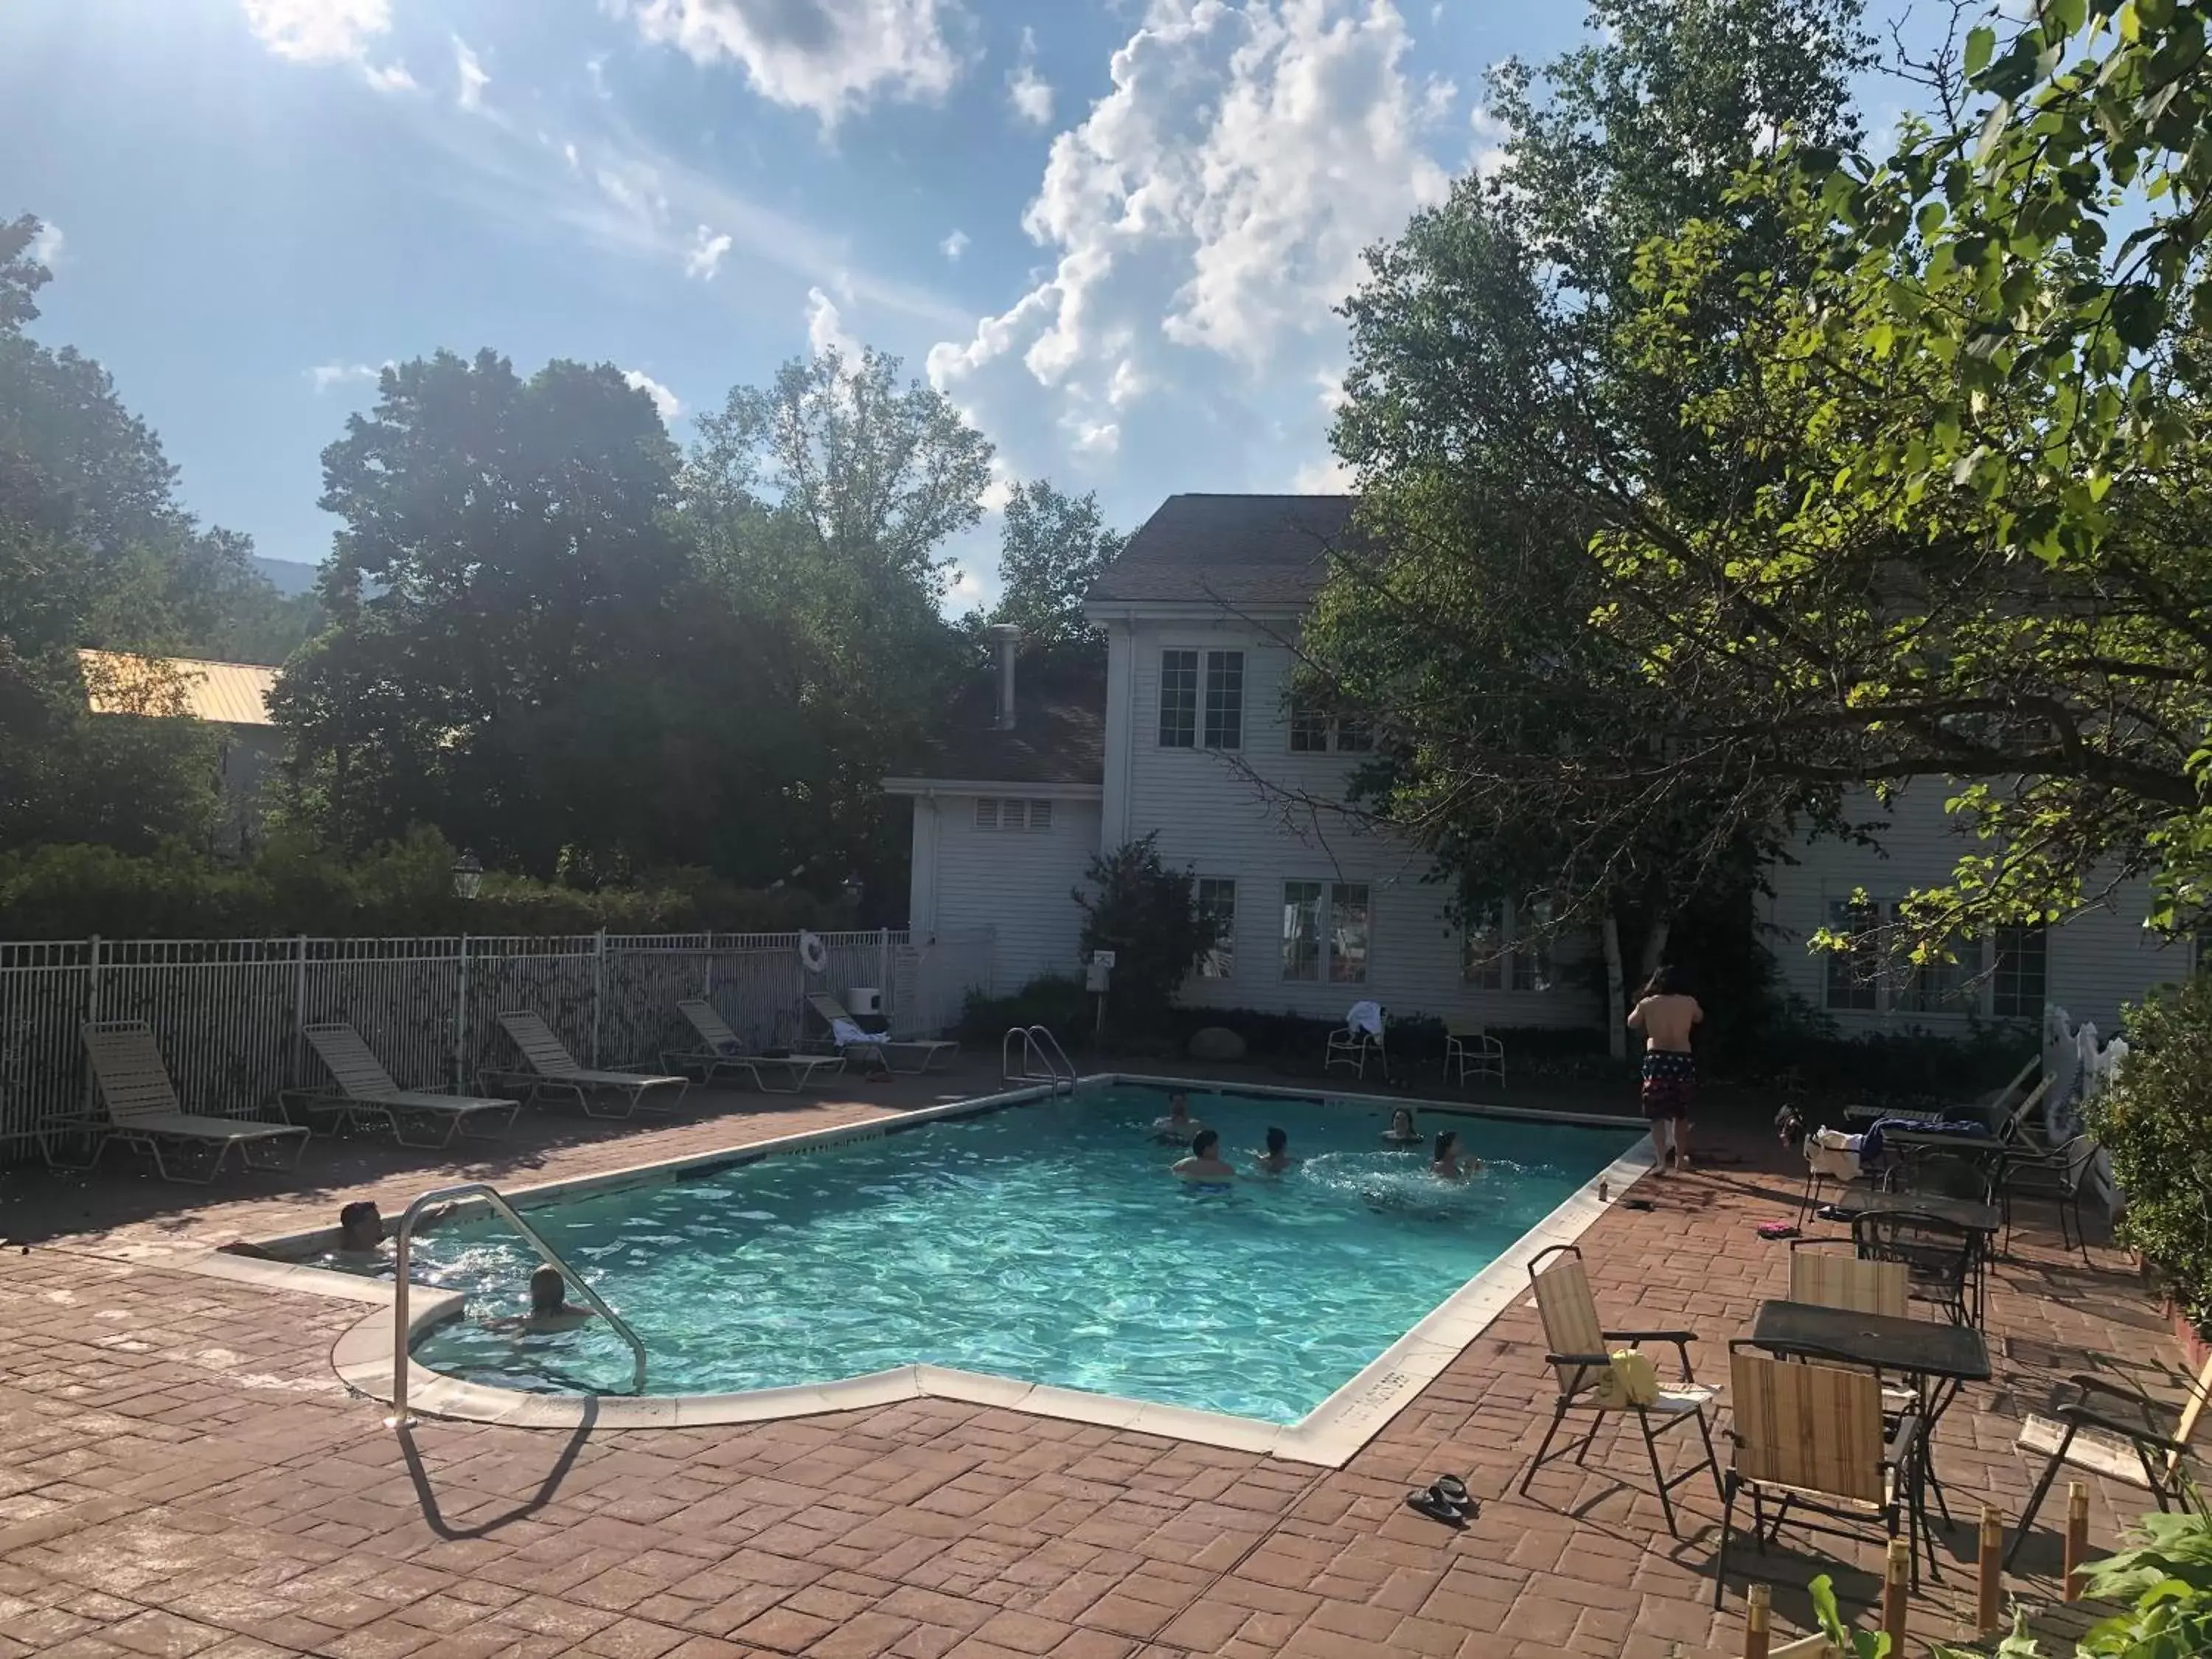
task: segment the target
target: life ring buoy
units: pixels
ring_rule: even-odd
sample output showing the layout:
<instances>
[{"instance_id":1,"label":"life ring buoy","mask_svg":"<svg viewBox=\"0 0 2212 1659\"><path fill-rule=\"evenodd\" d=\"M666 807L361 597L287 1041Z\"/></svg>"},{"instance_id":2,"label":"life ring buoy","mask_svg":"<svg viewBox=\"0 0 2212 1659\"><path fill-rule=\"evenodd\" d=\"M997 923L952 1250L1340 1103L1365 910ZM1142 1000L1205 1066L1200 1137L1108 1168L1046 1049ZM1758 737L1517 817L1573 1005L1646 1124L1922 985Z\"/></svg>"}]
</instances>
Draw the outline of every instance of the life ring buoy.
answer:
<instances>
[{"instance_id":1,"label":"life ring buoy","mask_svg":"<svg viewBox=\"0 0 2212 1659\"><path fill-rule=\"evenodd\" d=\"M818 974L823 972L829 965L829 952L825 943L819 935L811 931L802 931L799 937L798 953L803 966L810 972Z\"/></svg>"}]
</instances>

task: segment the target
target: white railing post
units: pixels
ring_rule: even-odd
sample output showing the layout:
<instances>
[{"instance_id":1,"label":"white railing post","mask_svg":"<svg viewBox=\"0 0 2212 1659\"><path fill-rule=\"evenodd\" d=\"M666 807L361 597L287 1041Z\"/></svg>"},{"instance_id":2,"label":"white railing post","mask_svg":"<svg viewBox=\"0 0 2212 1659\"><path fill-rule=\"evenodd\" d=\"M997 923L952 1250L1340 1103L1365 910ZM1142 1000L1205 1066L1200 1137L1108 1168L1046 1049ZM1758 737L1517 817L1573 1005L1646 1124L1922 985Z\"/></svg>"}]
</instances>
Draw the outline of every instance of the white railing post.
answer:
<instances>
[{"instance_id":1,"label":"white railing post","mask_svg":"<svg viewBox=\"0 0 2212 1659\"><path fill-rule=\"evenodd\" d=\"M883 1022L883 1030L892 1032L897 1029L894 1023L894 1012L896 1003L896 994L892 975L892 954L890 929L879 927L878 981L884 1002L878 1016Z\"/></svg>"},{"instance_id":2,"label":"white railing post","mask_svg":"<svg viewBox=\"0 0 2212 1659\"><path fill-rule=\"evenodd\" d=\"M85 1024L97 1024L101 1015L101 972L102 941L96 933L88 939ZM95 1084L88 1066L85 1068L83 1115L89 1120L96 1115L98 1105ZM82 1052L81 1037L77 1048Z\"/></svg>"},{"instance_id":3,"label":"white railing post","mask_svg":"<svg viewBox=\"0 0 2212 1659\"><path fill-rule=\"evenodd\" d=\"M289 1082L297 1085L305 1084L304 1042L303 1033L307 999L307 935L297 935L295 984L293 1041L291 1044L292 1064Z\"/></svg>"},{"instance_id":4,"label":"white railing post","mask_svg":"<svg viewBox=\"0 0 2212 1659\"><path fill-rule=\"evenodd\" d=\"M601 1022L605 994L606 930L603 927L596 933L594 947L592 1012L590 1043L591 1063L595 1068L601 1064Z\"/></svg>"},{"instance_id":5,"label":"white railing post","mask_svg":"<svg viewBox=\"0 0 2212 1659\"><path fill-rule=\"evenodd\" d=\"M468 1091L465 1063L470 988L469 975L468 934L459 935L459 990L453 1054L455 1091L465 1095Z\"/></svg>"}]
</instances>

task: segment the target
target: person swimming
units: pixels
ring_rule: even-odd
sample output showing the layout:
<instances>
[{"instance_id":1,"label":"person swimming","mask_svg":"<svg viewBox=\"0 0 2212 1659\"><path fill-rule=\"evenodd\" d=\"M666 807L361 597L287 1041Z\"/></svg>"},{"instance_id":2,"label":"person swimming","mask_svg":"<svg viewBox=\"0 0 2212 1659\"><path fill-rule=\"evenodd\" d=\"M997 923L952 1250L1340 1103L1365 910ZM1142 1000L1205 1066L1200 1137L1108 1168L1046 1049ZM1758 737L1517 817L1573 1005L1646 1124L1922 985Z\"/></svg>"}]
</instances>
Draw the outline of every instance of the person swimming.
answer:
<instances>
[{"instance_id":1,"label":"person swimming","mask_svg":"<svg viewBox=\"0 0 2212 1659\"><path fill-rule=\"evenodd\" d=\"M530 1279L531 1312L527 1315L490 1322L487 1328L526 1334L567 1330L596 1317L595 1310L566 1302L567 1281L560 1269L549 1264L538 1267Z\"/></svg>"},{"instance_id":2,"label":"person swimming","mask_svg":"<svg viewBox=\"0 0 2212 1659\"><path fill-rule=\"evenodd\" d=\"M1420 1146L1423 1138L1415 1125L1414 1115L1409 1108L1401 1107L1393 1111L1389 1127L1381 1137L1387 1143L1395 1146L1410 1147Z\"/></svg>"},{"instance_id":3,"label":"person swimming","mask_svg":"<svg viewBox=\"0 0 2212 1659\"><path fill-rule=\"evenodd\" d=\"M1302 1160L1288 1153L1286 1133L1279 1127L1270 1127L1266 1132L1266 1152L1254 1155L1256 1168L1267 1174L1279 1175L1297 1165Z\"/></svg>"},{"instance_id":4,"label":"person swimming","mask_svg":"<svg viewBox=\"0 0 2212 1659\"><path fill-rule=\"evenodd\" d=\"M1152 1121L1152 1129L1156 1139L1164 1143L1188 1145L1193 1136L1206 1127L1206 1124L1190 1115L1187 1097L1182 1091L1170 1093L1169 1114Z\"/></svg>"},{"instance_id":5,"label":"person swimming","mask_svg":"<svg viewBox=\"0 0 2212 1659\"><path fill-rule=\"evenodd\" d=\"M1433 1142L1431 1173L1442 1180L1460 1181L1484 1168L1481 1160L1472 1156L1462 1156L1458 1150L1459 1137L1456 1131L1444 1130L1437 1134Z\"/></svg>"},{"instance_id":6,"label":"person swimming","mask_svg":"<svg viewBox=\"0 0 2212 1659\"><path fill-rule=\"evenodd\" d=\"M1190 1142L1190 1155L1171 1165L1171 1172L1182 1180L1196 1183L1225 1185L1236 1180L1237 1173L1233 1167L1218 1156L1218 1133L1210 1129L1200 1129Z\"/></svg>"}]
</instances>

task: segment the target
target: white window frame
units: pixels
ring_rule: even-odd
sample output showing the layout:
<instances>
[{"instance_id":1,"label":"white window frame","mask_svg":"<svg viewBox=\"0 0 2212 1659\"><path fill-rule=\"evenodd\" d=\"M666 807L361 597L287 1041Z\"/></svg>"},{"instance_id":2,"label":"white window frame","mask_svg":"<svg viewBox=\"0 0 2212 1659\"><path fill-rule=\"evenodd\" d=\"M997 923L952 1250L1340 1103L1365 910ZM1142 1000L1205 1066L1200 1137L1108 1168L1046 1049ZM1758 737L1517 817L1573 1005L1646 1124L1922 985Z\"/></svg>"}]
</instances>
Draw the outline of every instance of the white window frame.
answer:
<instances>
[{"instance_id":1,"label":"white window frame","mask_svg":"<svg viewBox=\"0 0 2212 1659\"><path fill-rule=\"evenodd\" d=\"M1053 801L1045 798L1004 798L978 797L974 822L976 831L985 833L1024 832L1049 833L1053 828L1055 817Z\"/></svg>"},{"instance_id":2,"label":"white window frame","mask_svg":"<svg viewBox=\"0 0 2212 1659\"><path fill-rule=\"evenodd\" d=\"M1531 995L1550 994L1559 984L1554 941L1548 922L1530 939L1523 936L1522 902L1502 898L1488 907L1498 920L1484 925L1480 932L1496 933L1496 945L1485 961L1474 960L1474 933L1462 921L1461 939L1462 982L1469 989L1492 994Z\"/></svg>"},{"instance_id":3,"label":"white window frame","mask_svg":"<svg viewBox=\"0 0 2212 1659\"><path fill-rule=\"evenodd\" d=\"M1948 1022L1974 1018L2014 1022L2039 1022L2050 999L2052 932L2045 924L1993 929L1987 936L1954 937L1948 943L1954 962L1927 967L1893 959L1885 942L1889 931L1898 925L1899 900L1869 897L1863 908L1848 899L1831 896L1823 901L1828 927L1840 927L1851 908L1872 913L1876 935L1867 978L1872 1002L1838 1001L1835 993L1844 953L1824 952L1820 1006L1825 1013ZM2034 1012L1997 1012L1997 954L2014 931L2039 934L2042 1003ZM1949 993L1929 995L1926 979L1932 973L1951 986Z\"/></svg>"},{"instance_id":4,"label":"white window frame","mask_svg":"<svg viewBox=\"0 0 2212 1659\"><path fill-rule=\"evenodd\" d=\"M1202 654L1200 695L1198 747L1220 752L1236 752L1243 750L1246 715L1247 653L1241 649L1206 649ZM1217 673L1226 678L1232 661L1235 681L1235 732L1224 741L1220 727L1228 700L1225 694L1217 706L1216 690L1227 691L1226 684L1217 688Z\"/></svg>"},{"instance_id":5,"label":"white window frame","mask_svg":"<svg viewBox=\"0 0 2212 1659\"><path fill-rule=\"evenodd\" d=\"M1281 884L1279 915L1281 920L1278 946L1278 970L1282 983L1346 987L1363 987L1371 981L1375 947L1375 885L1370 881L1339 881L1324 878L1290 878ZM1314 974L1292 974L1289 949L1292 936L1289 930L1292 888L1318 888L1314 916ZM1337 969L1344 953L1340 952L1336 915L1340 895L1359 893L1364 933L1358 978L1340 975Z\"/></svg>"},{"instance_id":6,"label":"white window frame","mask_svg":"<svg viewBox=\"0 0 2212 1659\"><path fill-rule=\"evenodd\" d=\"M1286 752L1299 755L1352 754L1371 753L1374 748L1374 724L1371 719L1329 713L1316 704L1294 697L1285 730ZM1346 741L1346 726L1364 729L1364 741L1356 743ZM1302 732L1318 738L1318 743L1302 744L1298 740Z\"/></svg>"},{"instance_id":7,"label":"white window frame","mask_svg":"<svg viewBox=\"0 0 2212 1659\"><path fill-rule=\"evenodd\" d=\"M1238 890L1236 878L1200 876L1195 878L1194 897L1202 914L1207 908L1208 888L1226 889L1227 904L1224 910L1218 905L1213 908L1224 921L1215 945L1201 957L1194 974L1198 980L1212 981L1233 981L1236 971Z\"/></svg>"}]
</instances>

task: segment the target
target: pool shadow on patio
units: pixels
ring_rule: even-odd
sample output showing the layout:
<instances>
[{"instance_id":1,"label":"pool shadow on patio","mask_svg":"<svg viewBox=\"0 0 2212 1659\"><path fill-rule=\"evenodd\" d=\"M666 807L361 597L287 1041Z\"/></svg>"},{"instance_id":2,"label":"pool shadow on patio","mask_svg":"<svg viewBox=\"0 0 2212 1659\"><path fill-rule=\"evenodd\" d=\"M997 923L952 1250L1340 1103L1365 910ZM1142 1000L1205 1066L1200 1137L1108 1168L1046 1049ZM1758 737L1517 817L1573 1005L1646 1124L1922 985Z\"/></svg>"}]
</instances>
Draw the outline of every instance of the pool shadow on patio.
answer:
<instances>
[{"instance_id":1,"label":"pool shadow on patio","mask_svg":"<svg viewBox=\"0 0 2212 1659\"><path fill-rule=\"evenodd\" d=\"M456 1541L488 1538L513 1523L528 1520L551 1504L594 1431L599 1416L596 1397L586 1396L581 1420L566 1438L547 1476L534 1492L508 1510L478 1524L458 1528L445 1518L411 1425L402 1425L394 1430L409 1479L412 1484L426 1524L441 1540Z\"/></svg>"}]
</instances>

